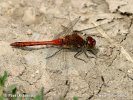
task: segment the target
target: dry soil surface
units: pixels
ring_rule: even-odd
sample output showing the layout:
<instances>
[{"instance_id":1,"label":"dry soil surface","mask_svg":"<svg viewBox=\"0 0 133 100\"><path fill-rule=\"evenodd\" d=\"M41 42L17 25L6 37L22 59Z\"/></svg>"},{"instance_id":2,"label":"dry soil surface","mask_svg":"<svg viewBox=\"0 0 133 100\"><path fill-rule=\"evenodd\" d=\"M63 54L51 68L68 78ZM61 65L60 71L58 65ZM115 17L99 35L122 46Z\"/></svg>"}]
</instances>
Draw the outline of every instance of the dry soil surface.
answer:
<instances>
[{"instance_id":1,"label":"dry soil surface","mask_svg":"<svg viewBox=\"0 0 133 100\"><path fill-rule=\"evenodd\" d=\"M59 98L63 97L67 100L72 100L73 97L76 96L81 100L133 100L133 41L132 43L133 37L133 0L0 0L0 70L1 76L5 70L9 73L9 78L8 78L6 86L13 84L17 84L19 91L22 91L24 93L29 93L33 94L40 90L42 86L44 88L44 93L46 100L59 100ZM11 48L10 43L18 41L38 41L51 40L54 36L62 31L61 25L68 26L66 25L79 16L81 17L77 24L74 26L74 30L81 30L97 26L96 28L85 30L83 32L84 34L89 35L96 39L96 47L98 50L97 57L87 59L84 54L79 57L84 59L88 62L86 63L80 60L75 59L74 56L75 52L67 51L65 50L60 52L56 55L49 59L44 59L53 53L58 48L45 48L45 46L39 46L20 48Z\"/></svg>"}]
</instances>

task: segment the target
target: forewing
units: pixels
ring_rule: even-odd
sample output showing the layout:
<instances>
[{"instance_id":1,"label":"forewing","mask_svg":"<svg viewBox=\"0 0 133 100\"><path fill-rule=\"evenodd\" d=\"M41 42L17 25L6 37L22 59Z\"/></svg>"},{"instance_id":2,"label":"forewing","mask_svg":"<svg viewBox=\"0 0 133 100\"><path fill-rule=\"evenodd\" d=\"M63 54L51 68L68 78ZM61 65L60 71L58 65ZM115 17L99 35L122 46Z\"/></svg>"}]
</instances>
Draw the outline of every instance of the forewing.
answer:
<instances>
[{"instance_id":1,"label":"forewing","mask_svg":"<svg viewBox=\"0 0 133 100\"><path fill-rule=\"evenodd\" d=\"M80 16L77 18L76 18L67 25L67 27L63 26L61 27L63 27L63 31L57 35L56 34L55 39L57 38L61 38L67 35L68 35L72 34L73 28L77 23L79 21L80 17Z\"/></svg>"}]
</instances>

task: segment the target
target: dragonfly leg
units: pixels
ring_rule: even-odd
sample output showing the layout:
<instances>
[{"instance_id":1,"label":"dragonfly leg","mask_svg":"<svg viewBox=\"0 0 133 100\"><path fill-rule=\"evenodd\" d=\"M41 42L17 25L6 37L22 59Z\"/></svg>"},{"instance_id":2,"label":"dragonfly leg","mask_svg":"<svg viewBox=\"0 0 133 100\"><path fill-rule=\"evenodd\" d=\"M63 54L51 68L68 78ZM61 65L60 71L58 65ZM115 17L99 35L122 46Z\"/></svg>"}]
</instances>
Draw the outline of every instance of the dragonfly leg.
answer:
<instances>
[{"instance_id":1,"label":"dragonfly leg","mask_svg":"<svg viewBox=\"0 0 133 100\"><path fill-rule=\"evenodd\" d=\"M86 63L88 63L83 59L79 58L78 56L82 54L84 52L81 50L79 51L73 56L77 59L83 61Z\"/></svg>"},{"instance_id":2,"label":"dragonfly leg","mask_svg":"<svg viewBox=\"0 0 133 100\"><path fill-rule=\"evenodd\" d=\"M86 50L88 51L96 57L96 55L93 50ZM87 54L87 53L86 52L86 54ZM94 57L93 56L93 58L94 58Z\"/></svg>"},{"instance_id":3,"label":"dragonfly leg","mask_svg":"<svg viewBox=\"0 0 133 100\"><path fill-rule=\"evenodd\" d=\"M95 58L93 57L88 55L86 51L84 51L85 56L88 58Z\"/></svg>"},{"instance_id":4,"label":"dragonfly leg","mask_svg":"<svg viewBox=\"0 0 133 100\"><path fill-rule=\"evenodd\" d=\"M45 58L48 59L54 56L62 50L64 48L62 48L60 49L53 54Z\"/></svg>"},{"instance_id":5,"label":"dragonfly leg","mask_svg":"<svg viewBox=\"0 0 133 100\"><path fill-rule=\"evenodd\" d=\"M90 58L86 52L85 50L84 52L85 56L88 58Z\"/></svg>"}]
</instances>

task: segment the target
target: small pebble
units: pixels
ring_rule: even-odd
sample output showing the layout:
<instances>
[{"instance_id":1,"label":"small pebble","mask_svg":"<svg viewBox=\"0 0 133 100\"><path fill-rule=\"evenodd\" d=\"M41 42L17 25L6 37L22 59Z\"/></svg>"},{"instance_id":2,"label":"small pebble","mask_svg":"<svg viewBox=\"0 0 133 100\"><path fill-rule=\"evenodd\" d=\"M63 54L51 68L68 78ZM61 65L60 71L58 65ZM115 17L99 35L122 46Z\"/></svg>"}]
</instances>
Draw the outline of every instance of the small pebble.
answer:
<instances>
[{"instance_id":1,"label":"small pebble","mask_svg":"<svg viewBox=\"0 0 133 100\"><path fill-rule=\"evenodd\" d=\"M36 76L33 74L30 76L34 78Z\"/></svg>"},{"instance_id":2,"label":"small pebble","mask_svg":"<svg viewBox=\"0 0 133 100\"><path fill-rule=\"evenodd\" d=\"M29 28L26 32L27 35L32 35L32 32Z\"/></svg>"},{"instance_id":3,"label":"small pebble","mask_svg":"<svg viewBox=\"0 0 133 100\"><path fill-rule=\"evenodd\" d=\"M38 70L34 73L39 74L39 70Z\"/></svg>"},{"instance_id":4,"label":"small pebble","mask_svg":"<svg viewBox=\"0 0 133 100\"><path fill-rule=\"evenodd\" d=\"M127 73L132 73L133 71L133 69L131 69L127 71L129 72Z\"/></svg>"}]
</instances>

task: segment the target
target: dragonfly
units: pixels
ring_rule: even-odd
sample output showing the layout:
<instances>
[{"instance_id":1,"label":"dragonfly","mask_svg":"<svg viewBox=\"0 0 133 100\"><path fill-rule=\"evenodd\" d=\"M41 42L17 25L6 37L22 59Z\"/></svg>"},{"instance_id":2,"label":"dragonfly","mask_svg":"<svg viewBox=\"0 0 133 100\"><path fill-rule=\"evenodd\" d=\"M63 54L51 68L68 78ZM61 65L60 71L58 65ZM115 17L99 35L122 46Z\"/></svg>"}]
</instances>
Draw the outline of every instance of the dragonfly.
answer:
<instances>
[{"instance_id":1,"label":"dragonfly","mask_svg":"<svg viewBox=\"0 0 133 100\"><path fill-rule=\"evenodd\" d=\"M53 40L47 41L34 41L20 42L16 42L9 44L13 47L17 47L15 48L22 47L30 46L43 45L48 45L60 47L60 49L52 55L46 58L47 59L52 57L62 50L65 49L74 50L76 51L76 55L75 53L74 58L81 60L85 62L87 62L83 59L79 58L79 54L80 56L83 52L85 54L87 58L90 58L90 55L89 57L87 53L88 51L90 52L94 55L96 55L93 50L94 50L96 45L96 41L92 36L88 36L84 39L80 34L82 34L82 31L74 30L73 29L73 28L75 25L80 19L80 17L77 17L79 18L75 18L72 22L69 23L67 27L63 26L63 32L60 33L55 36Z\"/></svg>"}]
</instances>

